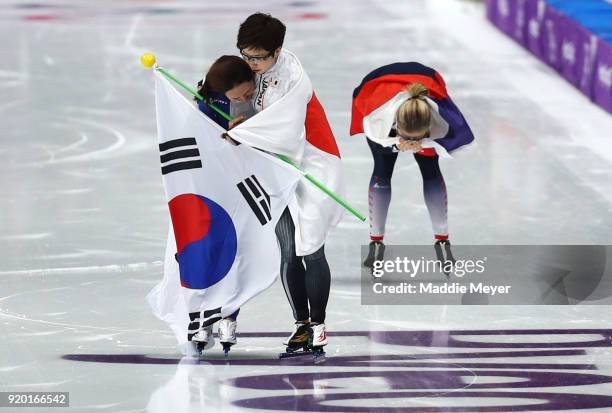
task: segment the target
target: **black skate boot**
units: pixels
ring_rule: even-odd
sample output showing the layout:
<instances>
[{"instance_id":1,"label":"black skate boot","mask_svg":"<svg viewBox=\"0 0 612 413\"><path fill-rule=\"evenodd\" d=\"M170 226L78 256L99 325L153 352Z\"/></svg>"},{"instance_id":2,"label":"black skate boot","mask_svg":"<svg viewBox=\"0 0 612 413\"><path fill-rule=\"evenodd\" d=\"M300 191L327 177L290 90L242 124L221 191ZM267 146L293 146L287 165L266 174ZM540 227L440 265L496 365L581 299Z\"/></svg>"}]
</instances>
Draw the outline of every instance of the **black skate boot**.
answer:
<instances>
[{"instance_id":1,"label":"black skate boot","mask_svg":"<svg viewBox=\"0 0 612 413\"><path fill-rule=\"evenodd\" d=\"M369 250L367 258L363 261L363 266L367 268L372 268L375 261L382 260L384 256L385 246L382 241L372 241L369 245Z\"/></svg>"},{"instance_id":2,"label":"black skate boot","mask_svg":"<svg viewBox=\"0 0 612 413\"><path fill-rule=\"evenodd\" d=\"M452 254L450 241L447 239L443 240L437 240L434 245L435 250L437 258L440 263L442 270L448 278L453 269L454 265L456 261Z\"/></svg>"},{"instance_id":3,"label":"black skate boot","mask_svg":"<svg viewBox=\"0 0 612 413\"><path fill-rule=\"evenodd\" d=\"M286 346L286 352L279 355L279 358L284 358L297 356L311 354L312 340L312 335L313 333L309 323L300 322L296 322L293 333L289 337L284 343Z\"/></svg>"}]
</instances>

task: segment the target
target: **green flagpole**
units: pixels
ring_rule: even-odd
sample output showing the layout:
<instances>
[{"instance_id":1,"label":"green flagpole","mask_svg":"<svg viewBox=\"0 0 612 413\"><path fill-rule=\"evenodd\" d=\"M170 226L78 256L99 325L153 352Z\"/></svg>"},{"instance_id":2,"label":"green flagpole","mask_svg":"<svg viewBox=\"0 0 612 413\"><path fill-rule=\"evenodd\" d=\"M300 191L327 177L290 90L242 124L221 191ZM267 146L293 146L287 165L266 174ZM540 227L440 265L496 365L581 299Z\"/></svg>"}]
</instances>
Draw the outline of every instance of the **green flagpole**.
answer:
<instances>
[{"instance_id":1,"label":"green flagpole","mask_svg":"<svg viewBox=\"0 0 612 413\"><path fill-rule=\"evenodd\" d=\"M301 172L305 178L322 191L337 202L363 222L366 218L346 201L323 184L306 172L297 164L285 155L275 154L278 158L292 166ZM203 96L175 77L163 68L155 65L155 57L150 54L144 54L141 58L142 65L149 68L153 67L161 73L167 78L175 82L199 100L205 102L208 106L227 120L231 121L233 118L215 105L206 101Z\"/></svg>"}]
</instances>

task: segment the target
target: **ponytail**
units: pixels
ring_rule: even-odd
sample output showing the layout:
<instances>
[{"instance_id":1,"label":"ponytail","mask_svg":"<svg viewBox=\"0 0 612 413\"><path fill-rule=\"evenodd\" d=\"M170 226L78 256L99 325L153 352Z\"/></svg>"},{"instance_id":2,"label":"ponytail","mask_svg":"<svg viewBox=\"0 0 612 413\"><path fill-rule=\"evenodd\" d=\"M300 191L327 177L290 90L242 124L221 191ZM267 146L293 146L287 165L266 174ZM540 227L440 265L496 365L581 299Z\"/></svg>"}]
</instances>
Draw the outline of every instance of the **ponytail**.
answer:
<instances>
[{"instance_id":1,"label":"ponytail","mask_svg":"<svg viewBox=\"0 0 612 413\"><path fill-rule=\"evenodd\" d=\"M424 99L428 94L428 90L423 84L416 82L411 84L410 84L407 89L408 93L411 95L411 99Z\"/></svg>"},{"instance_id":2,"label":"ponytail","mask_svg":"<svg viewBox=\"0 0 612 413\"><path fill-rule=\"evenodd\" d=\"M407 91L411 97L401 104L396 113L395 119L397 128L409 133L416 133L428 130L430 126L431 118L431 109L425 98L428 94L428 89L421 83L416 82L411 84L407 87Z\"/></svg>"}]
</instances>

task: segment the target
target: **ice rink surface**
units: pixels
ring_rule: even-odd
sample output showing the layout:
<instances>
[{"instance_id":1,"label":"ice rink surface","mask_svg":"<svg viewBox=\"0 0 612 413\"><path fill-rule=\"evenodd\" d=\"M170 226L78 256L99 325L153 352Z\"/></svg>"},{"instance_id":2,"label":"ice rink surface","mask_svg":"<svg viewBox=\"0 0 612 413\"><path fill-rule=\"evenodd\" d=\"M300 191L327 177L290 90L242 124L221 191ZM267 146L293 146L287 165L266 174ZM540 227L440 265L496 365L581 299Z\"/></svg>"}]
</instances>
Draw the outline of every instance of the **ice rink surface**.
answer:
<instances>
[{"instance_id":1,"label":"ice rink surface","mask_svg":"<svg viewBox=\"0 0 612 413\"><path fill-rule=\"evenodd\" d=\"M358 209L367 213L367 188L373 161L362 137L348 137L351 93L363 76L376 67L396 61L418 61L438 69L476 135L477 144L441 163L449 193L450 234L454 244L609 244L612 225L612 117L485 21L483 4L467 0L262 1L257 2L139 1L74 2L61 0L44 2L0 1L0 99L2 197L0 207L0 391L70 391L70 411L153 412L325 411L330 412L405 412L612 411L612 317L608 306L361 306L359 286L359 248L368 242L368 226L347 215L326 245L333 278L327 321L330 332L327 363L315 366L305 360L278 361L276 357L293 320L280 283L244 306L239 319L239 341L226 361L217 347L203 361L179 356L171 330L152 316L144 297L160 278L168 217L159 168L152 75L138 64L141 52L153 51L161 64L185 82L194 84L218 55L235 53L237 25L253 11L267 11L289 26L285 46L299 56L329 117L340 147L348 180L348 198ZM402 155L397 164L386 241L395 244L430 244L432 237L417 166L411 156Z\"/></svg>"}]
</instances>

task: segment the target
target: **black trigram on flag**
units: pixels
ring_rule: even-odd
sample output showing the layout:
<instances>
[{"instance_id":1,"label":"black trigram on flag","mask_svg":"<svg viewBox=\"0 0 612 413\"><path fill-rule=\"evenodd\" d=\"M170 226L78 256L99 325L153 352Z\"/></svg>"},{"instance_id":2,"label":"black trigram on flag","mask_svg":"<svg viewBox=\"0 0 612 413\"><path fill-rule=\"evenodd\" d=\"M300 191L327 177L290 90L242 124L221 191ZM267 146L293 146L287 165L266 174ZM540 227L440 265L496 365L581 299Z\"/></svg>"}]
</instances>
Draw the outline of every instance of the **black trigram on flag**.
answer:
<instances>
[{"instance_id":1,"label":"black trigram on flag","mask_svg":"<svg viewBox=\"0 0 612 413\"><path fill-rule=\"evenodd\" d=\"M242 182L238 183L237 186L241 193L256 216L261 224L264 225L272 220L270 209L270 198L255 176L252 175Z\"/></svg>"},{"instance_id":2,"label":"black trigram on flag","mask_svg":"<svg viewBox=\"0 0 612 413\"><path fill-rule=\"evenodd\" d=\"M161 152L160 159L162 166L162 173L163 175L182 170L202 168L202 164L195 137L188 137L186 138L175 139L159 144L160 154Z\"/></svg>"},{"instance_id":3,"label":"black trigram on flag","mask_svg":"<svg viewBox=\"0 0 612 413\"><path fill-rule=\"evenodd\" d=\"M218 321L222 318L221 315L221 307L211 310L202 311L189 313L190 321L188 328L188 341L191 341L193 337L200 329L208 326Z\"/></svg>"}]
</instances>

